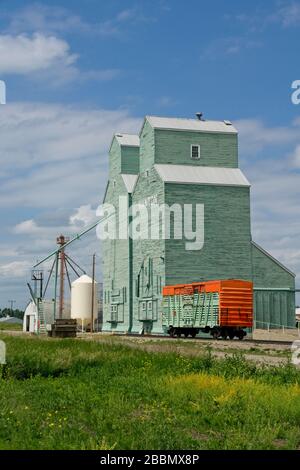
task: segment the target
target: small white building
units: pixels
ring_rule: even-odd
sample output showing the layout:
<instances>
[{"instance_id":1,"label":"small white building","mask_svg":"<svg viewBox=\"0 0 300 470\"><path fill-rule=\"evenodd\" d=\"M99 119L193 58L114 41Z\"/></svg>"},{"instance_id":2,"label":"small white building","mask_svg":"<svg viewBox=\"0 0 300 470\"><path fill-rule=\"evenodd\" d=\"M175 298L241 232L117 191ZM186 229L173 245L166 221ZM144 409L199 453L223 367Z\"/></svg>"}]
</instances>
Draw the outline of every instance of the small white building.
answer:
<instances>
[{"instance_id":1,"label":"small white building","mask_svg":"<svg viewBox=\"0 0 300 470\"><path fill-rule=\"evenodd\" d=\"M23 331L26 332L36 332L37 330L37 308L34 302L32 300L26 307L23 319Z\"/></svg>"},{"instance_id":2,"label":"small white building","mask_svg":"<svg viewBox=\"0 0 300 470\"><path fill-rule=\"evenodd\" d=\"M37 333L38 329L38 318L37 307L32 300L27 306L25 310L23 321L23 332ZM46 326L50 329L50 325L54 322L54 300L43 300L42 305ZM69 303L65 304L65 309L66 315L70 316L70 308Z\"/></svg>"}]
</instances>

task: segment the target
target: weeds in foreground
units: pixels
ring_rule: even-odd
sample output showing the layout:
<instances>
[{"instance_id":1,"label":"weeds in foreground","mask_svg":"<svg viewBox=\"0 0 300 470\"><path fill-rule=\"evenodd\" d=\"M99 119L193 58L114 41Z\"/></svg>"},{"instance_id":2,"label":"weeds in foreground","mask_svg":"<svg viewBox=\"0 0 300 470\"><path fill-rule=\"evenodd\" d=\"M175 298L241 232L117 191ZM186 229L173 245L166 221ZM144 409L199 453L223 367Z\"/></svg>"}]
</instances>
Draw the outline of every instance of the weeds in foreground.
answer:
<instances>
[{"instance_id":1,"label":"weeds in foreground","mask_svg":"<svg viewBox=\"0 0 300 470\"><path fill-rule=\"evenodd\" d=\"M276 367L260 366L247 362L241 354L215 359L209 347L201 357L190 357L167 353L148 353L144 351L131 349L123 345L69 340L41 340L37 338L0 337L5 340L7 348L7 364L0 369L0 449L214 449L297 449L300 444L300 371L291 365Z\"/></svg>"}]
</instances>

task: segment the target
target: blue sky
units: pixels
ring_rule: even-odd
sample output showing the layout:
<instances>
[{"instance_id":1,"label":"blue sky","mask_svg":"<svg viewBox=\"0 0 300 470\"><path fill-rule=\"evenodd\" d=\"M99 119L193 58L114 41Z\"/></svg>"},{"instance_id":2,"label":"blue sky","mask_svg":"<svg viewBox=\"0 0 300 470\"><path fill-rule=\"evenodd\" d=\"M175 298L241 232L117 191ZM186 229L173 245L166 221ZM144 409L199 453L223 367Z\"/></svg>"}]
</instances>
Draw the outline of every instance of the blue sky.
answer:
<instances>
[{"instance_id":1,"label":"blue sky","mask_svg":"<svg viewBox=\"0 0 300 470\"><path fill-rule=\"evenodd\" d=\"M28 299L25 282L33 262L53 249L56 235L62 231L69 236L95 219L95 209L103 195L107 170L107 153L112 134L116 131L137 132L145 114L192 117L196 111L203 111L207 119L231 119L240 132L240 164L252 184L252 226L253 238L300 276L300 106L292 105L292 81L299 79L300 1L255 1L248 2L213 0L207 2L196 0L107 1L101 0L32 2L1 0L0 5L0 79L5 80L7 88L7 105L0 105L0 206L2 225L0 236L0 306L5 307L8 299L15 299L21 308ZM70 254L89 269L92 251L101 252L94 233L70 249Z\"/></svg>"}]
</instances>

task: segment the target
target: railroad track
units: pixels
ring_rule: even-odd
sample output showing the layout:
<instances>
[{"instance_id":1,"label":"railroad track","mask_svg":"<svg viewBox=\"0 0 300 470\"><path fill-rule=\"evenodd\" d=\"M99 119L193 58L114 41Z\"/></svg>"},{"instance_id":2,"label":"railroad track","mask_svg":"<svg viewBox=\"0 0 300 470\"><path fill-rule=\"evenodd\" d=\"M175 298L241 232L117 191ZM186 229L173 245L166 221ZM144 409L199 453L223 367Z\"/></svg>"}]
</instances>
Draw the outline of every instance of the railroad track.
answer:
<instances>
[{"instance_id":1,"label":"railroad track","mask_svg":"<svg viewBox=\"0 0 300 470\"><path fill-rule=\"evenodd\" d=\"M180 339L189 342L193 341L214 342L219 342L221 341L227 343L238 343L236 344L243 343L256 344L279 345L284 345L291 346L294 342L293 340L289 341L272 340L250 339L245 339L241 341L237 339L235 340L214 339L209 337L201 337L189 338L179 337L181 338L160 335L150 334L152 335L129 334L115 333L114 336L127 337L134 337L142 339L158 339L172 341Z\"/></svg>"}]
</instances>

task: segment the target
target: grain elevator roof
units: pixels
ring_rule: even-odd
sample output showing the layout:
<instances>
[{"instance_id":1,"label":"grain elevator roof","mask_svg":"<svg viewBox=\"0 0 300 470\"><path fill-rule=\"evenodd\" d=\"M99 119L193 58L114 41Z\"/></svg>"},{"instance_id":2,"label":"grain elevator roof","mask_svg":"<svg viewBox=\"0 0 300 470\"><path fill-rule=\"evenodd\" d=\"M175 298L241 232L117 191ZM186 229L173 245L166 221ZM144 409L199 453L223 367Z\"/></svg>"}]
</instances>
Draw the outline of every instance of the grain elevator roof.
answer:
<instances>
[{"instance_id":1,"label":"grain elevator roof","mask_svg":"<svg viewBox=\"0 0 300 470\"><path fill-rule=\"evenodd\" d=\"M157 172L163 181L167 183L198 184L203 184L225 186L240 186L251 187L249 182L240 169L236 168L210 167L185 165L162 164L155 164L154 166Z\"/></svg>"},{"instance_id":2,"label":"grain elevator roof","mask_svg":"<svg viewBox=\"0 0 300 470\"><path fill-rule=\"evenodd\" d=\"M117 133L115 136L120 146L126 146L135 147L139 147L140 145L140 140L138 135L129 134L125 134Z\"/></svg>"},{"instance_id":3,"label":"grain elevator roof","mask_svg":"<svg viewBox=\"0 0 300 470\"><path fill-rule=\"evenodd\" d=\"M230 121L211 121L192 119L177 118L173 118L150 116L146 116L146 120L150 123L151 127L158 129L189 131L205 132L220 133L237 134L236 128L232 125Z\"/></svg>"}]
</instances>

